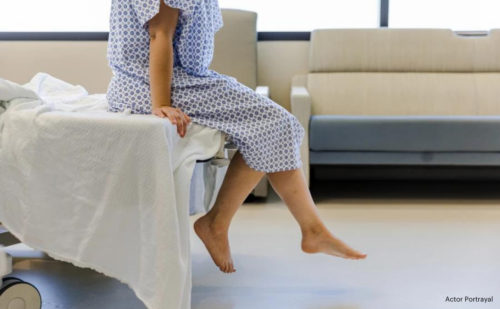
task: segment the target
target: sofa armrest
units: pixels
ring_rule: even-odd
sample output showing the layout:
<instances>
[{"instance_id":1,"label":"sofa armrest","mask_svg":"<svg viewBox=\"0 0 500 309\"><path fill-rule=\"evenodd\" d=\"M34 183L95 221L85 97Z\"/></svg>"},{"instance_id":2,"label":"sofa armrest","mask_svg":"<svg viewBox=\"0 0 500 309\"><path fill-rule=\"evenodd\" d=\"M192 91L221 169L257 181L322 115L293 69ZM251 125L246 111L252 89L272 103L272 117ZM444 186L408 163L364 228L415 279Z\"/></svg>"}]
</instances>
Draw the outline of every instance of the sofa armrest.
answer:
<instances>
[{"instance_id":1,"label":"sofa armrest","mask_svg":"<svg viewBox=\"0 0 500 309\"><path fill-rule=\"evenodd\" d=\"M266 96L264 97L270 98L270 90L268 86L259 86L256 88L256 92L261 95Z\"/></svg>"},{"instance_id":2,"label":"sofa armrest","mask_svg":"<svg viewBox=\"0 0 500 309\"><path fill-rule=\"evenodd\" d=\"M311 116L311 111L312 101L308 91L306 87L307 80L307 76L297 76L292 80L291 101L291 107L292 113L298 120L305 130L305 136L301 146L301 158L302 160L304 173L306 177L308 184L310 183L309 162L309 124Z\"/></svg>"}]
</instances>

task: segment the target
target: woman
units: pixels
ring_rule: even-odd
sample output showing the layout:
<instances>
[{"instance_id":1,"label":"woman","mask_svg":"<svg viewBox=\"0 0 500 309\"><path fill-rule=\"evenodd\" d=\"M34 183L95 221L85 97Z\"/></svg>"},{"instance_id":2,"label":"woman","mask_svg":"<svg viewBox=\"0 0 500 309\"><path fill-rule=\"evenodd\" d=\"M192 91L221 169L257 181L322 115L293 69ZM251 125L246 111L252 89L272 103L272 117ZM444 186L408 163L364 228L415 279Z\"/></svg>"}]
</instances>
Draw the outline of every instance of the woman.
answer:
<instances>
[{"instance_id":1,"label":"woman","mask_svg":"<svg viewBox=\"0 0 500 309\"><path fill-rule=\"evenodd\" d=\"M113 0L108 55L109 63L115 73L107 93L110 111L117 112L129 109L138 114L151 114L168 119L177 126L178 133L184 138L189 123L193 122L226 132L238 149L229 167L214 207L204 216L196 221L194 227L197 234L204 243L216 265L225 273L235 272L228 242L228 230L232 219L239 207L265 174L276 191L288 207L300 226L302 233L302 250L307 253L323 253L349 259L364 259L366 255L353 249L331 234L320 219L303 174L299 148L304 135L304 130L295 117L279 105L237 82L234 78L222 75L208 69L212 59L214 35L223 25L220 9L216 0Z\"/></svg>"}]
</instances>

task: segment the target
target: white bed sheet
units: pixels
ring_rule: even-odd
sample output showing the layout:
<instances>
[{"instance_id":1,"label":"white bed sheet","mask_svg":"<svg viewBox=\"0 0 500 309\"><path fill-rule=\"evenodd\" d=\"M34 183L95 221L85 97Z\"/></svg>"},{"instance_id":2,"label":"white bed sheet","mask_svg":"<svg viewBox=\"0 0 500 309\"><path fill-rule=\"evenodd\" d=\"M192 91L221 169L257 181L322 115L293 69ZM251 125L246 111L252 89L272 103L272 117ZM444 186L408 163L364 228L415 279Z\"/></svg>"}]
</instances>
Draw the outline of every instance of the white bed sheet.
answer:
<instances>
[{"instance_id":1,"label":"white bed sheet","mask_svg":"<svg viewBox=\"0 0 500 309\"><path fill-rule=\"evenodd\" d=\"M216 154L221 141L221 132L191 123L184 139L180 138L174 126L167 120L147 115L114 114L105 112L105 95L89 96L83 87L71 85L40 72L28 84L21 86L0 79L0 100L7 109L0 117L0 221L25 244L45 252L57 259L70 262L81 267L89 267L128 284L149 309L190 309L191 287L191 264L189 234L190 200L197 201L199 207L191 206L191 211L203 211L198 202L208 198L199 177L192 179L196 161L208 159ZM216 171L207 165L196 169L199 176L205 170Z\"/></svg>"}]
</instances>

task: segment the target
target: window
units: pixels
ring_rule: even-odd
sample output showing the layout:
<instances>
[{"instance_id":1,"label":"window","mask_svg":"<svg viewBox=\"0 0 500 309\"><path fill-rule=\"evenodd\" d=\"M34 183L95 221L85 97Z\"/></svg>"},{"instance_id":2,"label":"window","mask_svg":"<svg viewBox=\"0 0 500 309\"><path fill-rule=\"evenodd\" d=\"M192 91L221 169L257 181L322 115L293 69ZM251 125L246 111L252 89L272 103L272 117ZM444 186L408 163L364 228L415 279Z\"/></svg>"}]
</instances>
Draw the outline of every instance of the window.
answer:
<instances>
[{"instance_id":1,"label":"window","mask_svg":"<svg viewBox=\"0 0 500 309\"><path fill-rule=\"evenodd\" d=\"M259 31L309 31L320 28L374 28L379 26L380 0L310 0L306 1L290 0L219 0L220 8L233 8L254 11L259 14ZM111 0L91 0L79 1L57 0L6 0L0 2L0 10L3 14L0 20L0 32L107 32L109 28L109 17L111 5Z\"/></svg>"},{"instance_id":2,"label":"window","mask_svg":"<svg viewBox=\"0 0 500 309\"><path fill-rule=\"evenodd\" d=\"M500 20L499 16L500 8L500 0L390 0L389 26L392 28L450 28L456 31L483 31L495 28L500 28Z\"/></svg>"},{"instance_id":3,"label":"window","mask_svg":"<svg viewBox=\"0 0 500 309\"><path fill-rule=\"evenodd\" d=\"M0 32L107 32L109 29L109 19L111 4L111 0L87 0L83 1L61 0L2 0L0 3L0 12L2 12L0 20Z\"/></svg>"},{"instance_id":4,"label":"window","mask_svg":"<svg viewBox=\"0 0 500 309\"><path fill-rule=\"evenodd\" d=\"M329 28L374 28L379 27L380 21L380 0L310 0L306 1L298 0L219 0L219 4L221 8L232 8L253 11L259 13L258 22L258 30L278 32L285 31L310 31L314 29Z\"/></svg>"},{"instance_id":5,"label":"window","mask_svg":"<svg viewBox=\"0 0 500 309\"><path fill-rule=\"evenodd\" d=\"M310 0L306 1L298 0L219 0L220 8L232 8L253 11L259 14L258 31L284 32L305 31L324 28L379 28L381 16L386 16L380 9L380 3L389 1L389 26L393 28L450 28L457 31L483 31L500 27L500 19L497 14L500 10L500 0ZM5 0L0 2L0 10L3 14L0 20L0 32L107 32L109 28L109 19L111 0L93 0L79 1L57 0Z\"/></svg>"}]
</instances>

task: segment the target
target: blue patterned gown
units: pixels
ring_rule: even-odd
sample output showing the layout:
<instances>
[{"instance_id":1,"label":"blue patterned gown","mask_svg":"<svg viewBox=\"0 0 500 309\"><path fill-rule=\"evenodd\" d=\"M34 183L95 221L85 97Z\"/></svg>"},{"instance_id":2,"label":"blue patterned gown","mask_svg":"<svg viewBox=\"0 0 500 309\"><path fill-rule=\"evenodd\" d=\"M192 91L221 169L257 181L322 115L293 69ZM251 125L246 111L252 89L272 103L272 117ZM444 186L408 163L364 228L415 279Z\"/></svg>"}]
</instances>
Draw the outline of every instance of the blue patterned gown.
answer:
<instances>
[{"instance_id":1,"label":"blue patterned gown","mask_svg":"<svg viewBox=\"0 0 500 309\"><path fill-rule=\"evenodd\" d=\"M214 45L214 34L224 25L217 0L112 0L108 54L109 65L113 69L114 75L108 89L107 96L110 112L120 112L129 109L138 114L151 114L152 108L149 78L149 42L148 22L159 12L160 1L164 1L167 5L180 10L180 15L174 38L174 67L172 83L172 104L190 116L193 122L226 132L237 147L248 165L253 169L269 173L301 168L300 147L304 134L304 130L296 118L281 106L241 84L236 79L208 69L213 57Z\"/></svg>"}]
</instances>

